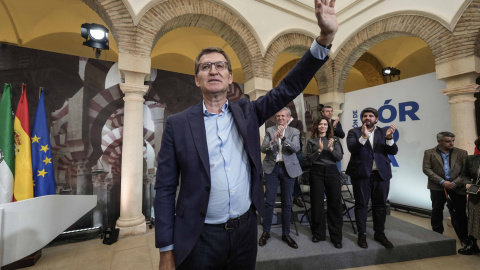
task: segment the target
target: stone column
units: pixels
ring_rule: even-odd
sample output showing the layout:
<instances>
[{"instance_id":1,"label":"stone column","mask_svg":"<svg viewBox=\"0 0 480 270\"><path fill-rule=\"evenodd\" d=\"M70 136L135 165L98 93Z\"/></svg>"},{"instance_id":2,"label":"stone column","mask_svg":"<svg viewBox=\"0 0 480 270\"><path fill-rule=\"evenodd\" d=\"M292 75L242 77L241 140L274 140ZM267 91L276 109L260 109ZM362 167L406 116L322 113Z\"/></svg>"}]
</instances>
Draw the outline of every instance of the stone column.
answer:
<instances>
[{"instance_id":1,"label":"stone column","mask_svg":"<svg viewBox=\"0 0 480 270\"><path fill-rule=\"evenodd\" d=\"M161 107L157 105L158 106L149 106L151 113L151 117L154 124L154 133L155 153L155 157L156 157L159 151L161 146L161 142L164 128L164 124L165 118L164 119L165 108Z\"/></svg>"},{"instance_id":2,"label":"stone column","mask_svg":"<svg viewBox=\"0 0 480 270\"><path fill-rule=\"evenodd\" d=\"M332 118L334 119L338 117L342 112L343 114L343 110L340 109L341 103L342 105L345 101L345 94L342 92L327 92L329 93L320 94L319 97L319 102L325 106L331 106L333 109L333 114Z\"/></svg>"},{"instance_id":3,"label":"stone column","mask_svg":"<svg viewBox=\"0 0 480 270\"><path fill-rule=\"evenodd\" d=\"M151 191L152 185L155 181L155 177L149 177L148 175L144 175L143 180L143 193L144 197L143 200L142 211L145 215L147 220L151 220L152 216L153 216L151 211L152 205L152 193Z\"/></svg>"},{"instance_id":4,"label":"stone column","mask_svg":"<svg viewBox=\"0 0 480 270\"><path fill-rule=\"evenodd\" d=\"M86 160L75 161L74 163L77 169L76 186L76 195L89 195L93 194L93 187L92 182L91 167L88 166L88 161ZM93 211L89 211L88 213L78 220L75 224L72 229L76 229L89 228L93 226Z\"/></svg>"},{"instance_id":5,"label":"stone column","mask_svg":"<svg viewBox=\"0 0 480 270\"><path fill-rule=\"evenodd\" d=\"M145 218L142 212L143 170L143 110L144 96L147 92L149 86L144 84L145 77L150 74L151 61L149 57L144 57L122 52L119 55L119 70L125 79L125 83L120 83L120 88L125 95L124 100L124 124L122 154L121 179L120 216L116 223L116 227L120 229L120 236L143 234L146 232L146 227Z\"/></svg>"},{"instance_id":6,"label":"stone column","mask_svg":"<svg viewBox=\"0 0 480 270\"><path fill-rule=\"evenodd\" d=\"M267 79L259 77L254 77L245 82L244 87L244 94L245 94L249 95L250 99L251 100L255 100L264 95L269 91L272 89L272 79ZM262 141L265 135L265 127L266 126L262 125L259 130L260 130L260 134L261 140ZM264 156L264 154L263 153L262 156L262 160Z\"/></svg>"},{"instance_id":7,"label":"stone column","mask_svg":"<svg viewBox=\"0 0 480 270\"><path fill-rule=\"evenodd\" d=\"M475 106L475 99L474 94L478 85L474 84L450 89L445 89L441 91L449 97L450 111L450 115L452 132L456 135L455 140L455 146L462 149L466 150L469 154L473 154L474 150L474 142L477 138L476 131Z\"/></svg>"},{"instance_id":8,"label":"stone column","mask_svg":"<svg viewBox=\"0 0 480 270\"><path fill-rule=\"evenodd\" d=\"M108 198L106 189L105 188L105 178L107 174L106 171L98 174L92 174L93 192L94 195L97 195L97 204L93 211L93 226L101 226L106 229L107 222L106 224L107 212L107 202Z\"/></svg>"},{"instance_id":9,"label":"stone column","mask_svg":"<svg viewBox=\"0 0 480 270\"><path fill-rule=\"evenodd\" d=\"M476 78L479 77L480 69L480 58L476 56L468 56L452 60L448 62L436 65L436 77L446 82L446 88L441 92L449 97L451 126L451 131L456 135L455 146L462 149L466 150L469 154L473 154L474 150L474 142L477 137L475 113L475 99L474 94L478 86L476 83Z\"/></svg>"},{"instance_id":10,"label":"stone column","mask_svg":"<svg viewBox=\"0 0 480 270\"><path fill-rule=\"evenodd\" d=\"M91 168L87 165L88 161L84 160L80 161L74 162L77 167L76 191L77 196L78 195L88 195L92 194L92 189Z\"/></svg>"}]
</instances>

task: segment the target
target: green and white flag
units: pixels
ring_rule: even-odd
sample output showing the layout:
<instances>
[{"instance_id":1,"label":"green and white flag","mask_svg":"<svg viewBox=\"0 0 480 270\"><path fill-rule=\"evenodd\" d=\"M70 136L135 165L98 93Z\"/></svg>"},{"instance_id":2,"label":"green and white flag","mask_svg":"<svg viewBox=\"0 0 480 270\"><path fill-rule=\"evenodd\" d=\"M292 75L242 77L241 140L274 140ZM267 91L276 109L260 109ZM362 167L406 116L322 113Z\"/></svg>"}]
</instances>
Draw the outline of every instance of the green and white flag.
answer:
<instances>
[{"instance_id":1,"label":"green and white flag","mask_svg":"<svg viewBox=\"0 0 480 270\"><path fill-rule=\"evenodd\" d=\"M15 158L14 139L13 124L11 100L12 95L11 90L11 84L5 84L4 89L0 103L0 121L2 124L0 128L0 204L12 202L13 195L14 175Z\"/></svg>"}]
</instances>

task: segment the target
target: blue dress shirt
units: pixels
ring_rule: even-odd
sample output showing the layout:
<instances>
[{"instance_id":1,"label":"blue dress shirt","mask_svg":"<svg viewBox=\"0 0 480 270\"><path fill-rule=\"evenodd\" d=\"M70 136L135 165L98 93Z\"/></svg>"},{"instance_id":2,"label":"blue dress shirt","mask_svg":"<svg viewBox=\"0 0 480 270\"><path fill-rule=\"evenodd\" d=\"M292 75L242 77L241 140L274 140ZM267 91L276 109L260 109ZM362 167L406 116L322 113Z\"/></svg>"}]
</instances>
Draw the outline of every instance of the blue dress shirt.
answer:
<instances>
[{"instance_id":1,"label":"blue dress shirt","mask_svg":"<svg viewBox=\"0 0 480 270\"><path fill-rule=\"evenodd\" d=\"M443 160L443 166L445 175L445 179L443 179L440 181L440 185L442 185L446 180L450 180L450 158L452 150L449 150L447 154L442 151L441 149L437 148L441 155ZM453 181L452 183L456 186L456 185Z\"/></svg>"},{"instance_id":2,"label":"blue dress shirt","mask_svg":"<svg viewBox=\"0 0 480 270\"><path fill-rule=\"evenodd\" d=\"M205 223L210 224L218 224L226 222L229 219L238 217L247 212L251 205L250 186L251 179L250 166L247 154L244 147L242 139L234 122L233 116L226 101L220 114L208 112L203 102L205 127L210 165L211 185L209 200L206 216Z\"/></svg>"}]
</instances>

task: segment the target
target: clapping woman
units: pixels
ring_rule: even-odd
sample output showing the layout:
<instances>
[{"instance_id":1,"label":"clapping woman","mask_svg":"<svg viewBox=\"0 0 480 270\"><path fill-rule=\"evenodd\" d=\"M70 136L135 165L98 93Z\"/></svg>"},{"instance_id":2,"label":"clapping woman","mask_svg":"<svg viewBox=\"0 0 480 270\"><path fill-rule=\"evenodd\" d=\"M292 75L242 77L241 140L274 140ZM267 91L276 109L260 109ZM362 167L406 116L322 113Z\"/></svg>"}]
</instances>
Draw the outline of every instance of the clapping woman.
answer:
<instances>
[{"instance_id":1,"label":"clapping woman","mask_svg":"<svg viewBox=\"0 0 480 270\"><path fill-rule=\"evenodd\" d=\"M471 255L480 253L480 250L477 244L477 241L480 237L480 193L475 194L468 194L468 201L467 205L468 211L468 226L469 240L466 245L462 248L458 250L459 254L467 255ZM463 182L466 183L466 189L468 190L472 184L480 184L480 155L470 155L467 159L466 167L463 172L463 176L464 178ZM479 136L475 142L476 148L480 150L480 138Z\"/></svg>"},{"instance_id":2,"label":"clapping woman","mask_svg":"<svg viewBox=\"0 0 480 270\"><path fill-rule=\"evenodd\" d=\"M341 160L343 156L339 140L333 137L333 129L329 122L324 118L320 118L314 122L312 130L312 135L307 144L307 156L312 164L310 171L310 190L312 218L312 242L324 241L326 238L326 226L324 204L324 194L326 194L327 202L327 215L328 228L331 242L333 243L335 248L342 248L342 239L343 211L341 197L341 187L340 174L337 168L336 162Z\"/></svg>"}]
</instances>

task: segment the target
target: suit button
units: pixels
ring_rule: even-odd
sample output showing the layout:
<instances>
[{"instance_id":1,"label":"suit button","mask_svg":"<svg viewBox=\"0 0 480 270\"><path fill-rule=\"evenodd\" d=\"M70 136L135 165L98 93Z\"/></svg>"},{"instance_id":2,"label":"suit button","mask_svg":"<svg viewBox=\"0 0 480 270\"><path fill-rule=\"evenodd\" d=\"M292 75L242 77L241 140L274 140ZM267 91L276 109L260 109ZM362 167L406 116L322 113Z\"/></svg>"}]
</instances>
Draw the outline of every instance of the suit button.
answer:
<instances>
[{"instance_id":1,"label":"suit button","mask_svg":"<svg viewBox=\"0 0 480 270\"><path fill-rule=\"evenodd\" d=\"M200 213L201 217L205 217L205 212L201 211L203 212Z\"/></svg>"},{"instance_id":2,"label":"suit button","mask_svg":"<svg viewBox=\"0 0 480 270\"><path fill-rule=\"evenodd\" d=\"M207 186L205 187L206 191L210 191L210 186Z\"/></svg>"}]
</instances>

